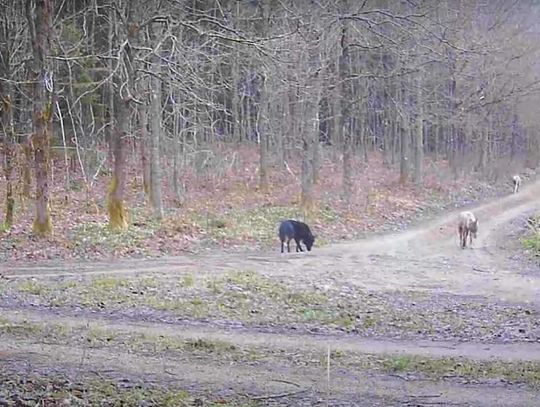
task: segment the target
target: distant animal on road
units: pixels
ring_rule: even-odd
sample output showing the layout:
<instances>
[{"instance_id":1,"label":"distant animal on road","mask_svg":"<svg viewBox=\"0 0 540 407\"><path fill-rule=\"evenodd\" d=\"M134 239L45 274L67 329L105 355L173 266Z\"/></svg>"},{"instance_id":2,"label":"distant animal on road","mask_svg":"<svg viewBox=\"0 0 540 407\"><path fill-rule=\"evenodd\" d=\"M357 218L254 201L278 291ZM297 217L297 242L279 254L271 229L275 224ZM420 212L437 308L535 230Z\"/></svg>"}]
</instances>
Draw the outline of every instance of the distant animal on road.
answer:
<instances>
[{"instance_id":1,"label":"distant animal on road","mask_svg":"<svg viewBox=\"0 0 540 407\"><path fill-rule=\"evenodd\" d=\"M514 187L514 194L516 194L518 192L522 182L521 177L518 175L514 175L512 178L513 183Z\"/></svg>"},{"instance_id":2,"label":"distant animal on road","mask_svg":"<svg viewBox=\"0 0 540 407\"><path fill-rule=\"evenodd\" d=\"M302 241L305 244L307 251L311 251L315 239L308 225L302 222L293 220L286 220L281 222L279 229L279 237L281 241L281 253L284 253L284 243L287 242L287 251L290 252L290 241L294 239L296 243L296 252L300 251L303 252L300 242Z\"/></svg>"},{"instance_id":3,"label":"distant animal on road","mask_svg":"<svg viewBox=\"0 0 540 407\"><path fill-rule=\"evenodd\" d=\"M462 248L466 247L467 238L469 235L470 243L470 247L472 244L473 236L476 240L478 228L478 221L472 212L468 211L460 212L458 226L458 230L460 238L460 244Z\"/></svg>"}]
</instances>

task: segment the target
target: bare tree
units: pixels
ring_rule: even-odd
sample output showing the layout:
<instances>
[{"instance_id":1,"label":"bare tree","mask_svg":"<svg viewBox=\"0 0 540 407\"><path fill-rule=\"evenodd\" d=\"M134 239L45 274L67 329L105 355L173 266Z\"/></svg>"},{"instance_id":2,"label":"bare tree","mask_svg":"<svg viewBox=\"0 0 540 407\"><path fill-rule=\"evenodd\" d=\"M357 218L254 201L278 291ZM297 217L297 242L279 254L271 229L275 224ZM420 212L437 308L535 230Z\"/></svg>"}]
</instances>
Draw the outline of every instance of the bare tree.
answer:
<instances>
[{"instance_id":1,"label":"bare tree","mask_svg":"<svg viewBox=\"0 0 540 407\"><path fill-rule=\"evenodd\" d=\"M151 132L150 145L151 200L154 211L154 215L156 219L161 220L163 216L162 179L160 154L162 119L162 85L160 76L161 70L161 62L158 54L152 57L153 76L150 81L151 85L150 96L150 110L151 114L150 119L150 128ZM155 34L156 40L160 38L161 30L154 28L158 31Z\"/></svg>"},{"instance_id":2,"label":"bare tree","mask_svg":"<svg viewBox=\"0 0 540 407\"><path fill-rule=\"evenodd\" d=\"M15 52L21 33L17 26L20 22L14 9L6 4L0 4L0 10L2 14L0 21L0 129L2 136L0 139L0 146L2 154L2 164L6 188L5 204L4 227L9 229L13 224L15 199L14 196L14 178L15 144L15 132L13 112L13 87L12 82L15 78L13 71L13 66L16 61L16 57Z\"/></svg>"},{"instance_id":3,"label":"bare tree","mask_svg":"<svg viewBox=\"0 0 540 407\"><path fill-rule=\"evenodd\" d=\"M339 80L341 85L340 92L340 112L342 133L343 157L343 194L344 198L347 202L351 200L353 186L352 175L352 131L351 104L353 99L352 90L351 67L350 44L348 22L346 19L342 19L340 46L341 44L341 54L339 57ZM349 4L347 0L342 0L342 6L344 11L348 11Z\"/></svg>"},{"instance_id":4,"label":"bare tree","mask_svg":"<svg viewBox=\"0 0 540 407\"><path fill-rule=\"evenodd\" d=\"M49 163L50 141L52 131L53 99L53 75L52 66L49 58L51 49L52 29L52 16L53 10L51 0L26 0L26 10L33 53L33 60L30 66L30 79L33 83L33 132L31 141L35 160L34 165L36 181L36 214L33 225L33 232L37 235L46 235L52 233L52 226L49 203Z\"/></svg>"}]
</instances>

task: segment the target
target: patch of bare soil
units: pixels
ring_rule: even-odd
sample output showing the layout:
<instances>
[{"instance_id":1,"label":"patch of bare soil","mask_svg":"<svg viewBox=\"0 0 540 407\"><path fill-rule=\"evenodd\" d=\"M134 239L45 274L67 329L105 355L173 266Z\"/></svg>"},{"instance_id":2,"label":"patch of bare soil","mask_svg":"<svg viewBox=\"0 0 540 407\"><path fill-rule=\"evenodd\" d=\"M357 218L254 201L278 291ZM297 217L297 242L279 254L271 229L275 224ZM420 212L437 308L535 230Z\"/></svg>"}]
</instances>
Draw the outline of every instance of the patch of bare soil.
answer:
<instances>
[{"instance_id":1,"label":"patch of bare soil","mask_svg":"<svg viewBox=\"0 0 540 407\"><path fill-rule=\"evenodd\" d=\"M60 264L3 269L0 284L0 366L16 375L27 376L29 371L45 376L57 375L85 381L90 374L118 383L124 381L147 387L159 385L192 393L185 405L339 405L411 405L540 406L540 275L534 264L526 261L516 241L522 218L540 210L540 182L519 192L472 209L480 221L479 235L472 248L459 249L456 226L457 212L450 213L408 231L326 246L307 253L281 255L277 250L246 255L228 253L94 264ZM149 405L139 400L126 405ZM0 397L8 399L13 391Z\"/></svg>"}]
</instances>

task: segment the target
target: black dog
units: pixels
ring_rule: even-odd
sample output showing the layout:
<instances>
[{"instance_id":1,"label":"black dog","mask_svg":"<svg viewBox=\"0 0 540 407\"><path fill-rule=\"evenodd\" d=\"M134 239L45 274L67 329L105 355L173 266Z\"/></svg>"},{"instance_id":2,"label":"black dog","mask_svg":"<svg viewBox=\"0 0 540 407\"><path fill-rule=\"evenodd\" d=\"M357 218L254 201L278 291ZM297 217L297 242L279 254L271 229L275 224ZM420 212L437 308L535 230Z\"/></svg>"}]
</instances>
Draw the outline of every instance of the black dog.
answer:
<instances>
[{"instance_id":1,"label":"black dog","mask_svg":"<svg viewBox=\"0 0 540 407\"><path fill-rule=\"evenodd\" d=\"M284 242L287 241L287 251L290 252L290 240L294 239L296 242L296 252L303 251L299 241L303 241L305 245L307 250L310 251L313 245L315 238L311 232L309 226L305 223L293 220L286 220L281 223L279 229L279 235L281 242L281 253L285 252L284 251Z\"/></svg>"}]
</instances>

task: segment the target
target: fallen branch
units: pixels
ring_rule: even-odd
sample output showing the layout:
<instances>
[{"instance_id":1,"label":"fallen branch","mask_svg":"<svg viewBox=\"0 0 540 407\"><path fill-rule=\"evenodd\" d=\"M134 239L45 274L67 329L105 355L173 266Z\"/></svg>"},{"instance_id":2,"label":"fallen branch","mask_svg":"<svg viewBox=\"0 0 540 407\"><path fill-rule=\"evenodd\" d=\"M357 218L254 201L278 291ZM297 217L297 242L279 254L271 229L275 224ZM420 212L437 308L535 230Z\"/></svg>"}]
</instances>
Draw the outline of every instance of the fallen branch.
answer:
<instances>
[{"instance_id":1,"label":"fallen branch","mask_svg":"<svg viewBox=\"0 0 540 407\"><path fill-rule=\"evenodd\" d=\"M302 389L294 391L283 393L270 395L258 396L251 396L247 395L253 400L263 400L280 398L297 395L305 392L309 390L311 388L305 388L307 389Z\"/></svg>"},{"instance_id":2,"label":"fallen branch","mask_svg":"<svg viewBox=\"0 0 540 407\"><path fill-rule=\"evenodd\" d=\"M285 167L288 173L294 177L296 177L296 176L289 166L287 162L285 160L284 163Z\"/></svg>"},{"instance_id":3,"label":"fallen branch","mask_svg":"<svg viewBox=\"0 0 540 407\"><path fill-rule=\"evenodd\" d=\"M472 270L475 271L487 273L491 273L491 271L490 270L486 270L476 267L472 267Z\"/></svg>"},{"instance_id":4,"label":"fallen branch","mask_svg":"<svg viewBox=\"0 0 540 407\"><path fill-rule=\"evenodd\" d=\"M248 397L253 400L263 400L280 398L297 395L305 392L309 390L311 388L309 387L307 388L283 393L267 395L259 396L253 396L245 395ZM300 388L300 385L296 383L290 381L279 379L274 379L271 381L283 383L295 386L295 387Z\"/></svg>"},{"instance_id":5,"label":"fallen branch","mask_svg":"<svg viewBox=\"0 0 540 407\"><path fill-rule=\"evenodd\" d=\"M415 395L409 396L409 400L405 401L405 405L410 406L418 406L420 402L422 406L423 405L446 405L453 406L466 405L465 403L459 402L440 401L436 401L422 400L425 399L432 399L442 397L443 393L432 395Z\"/></svg>"}]
</instances>

